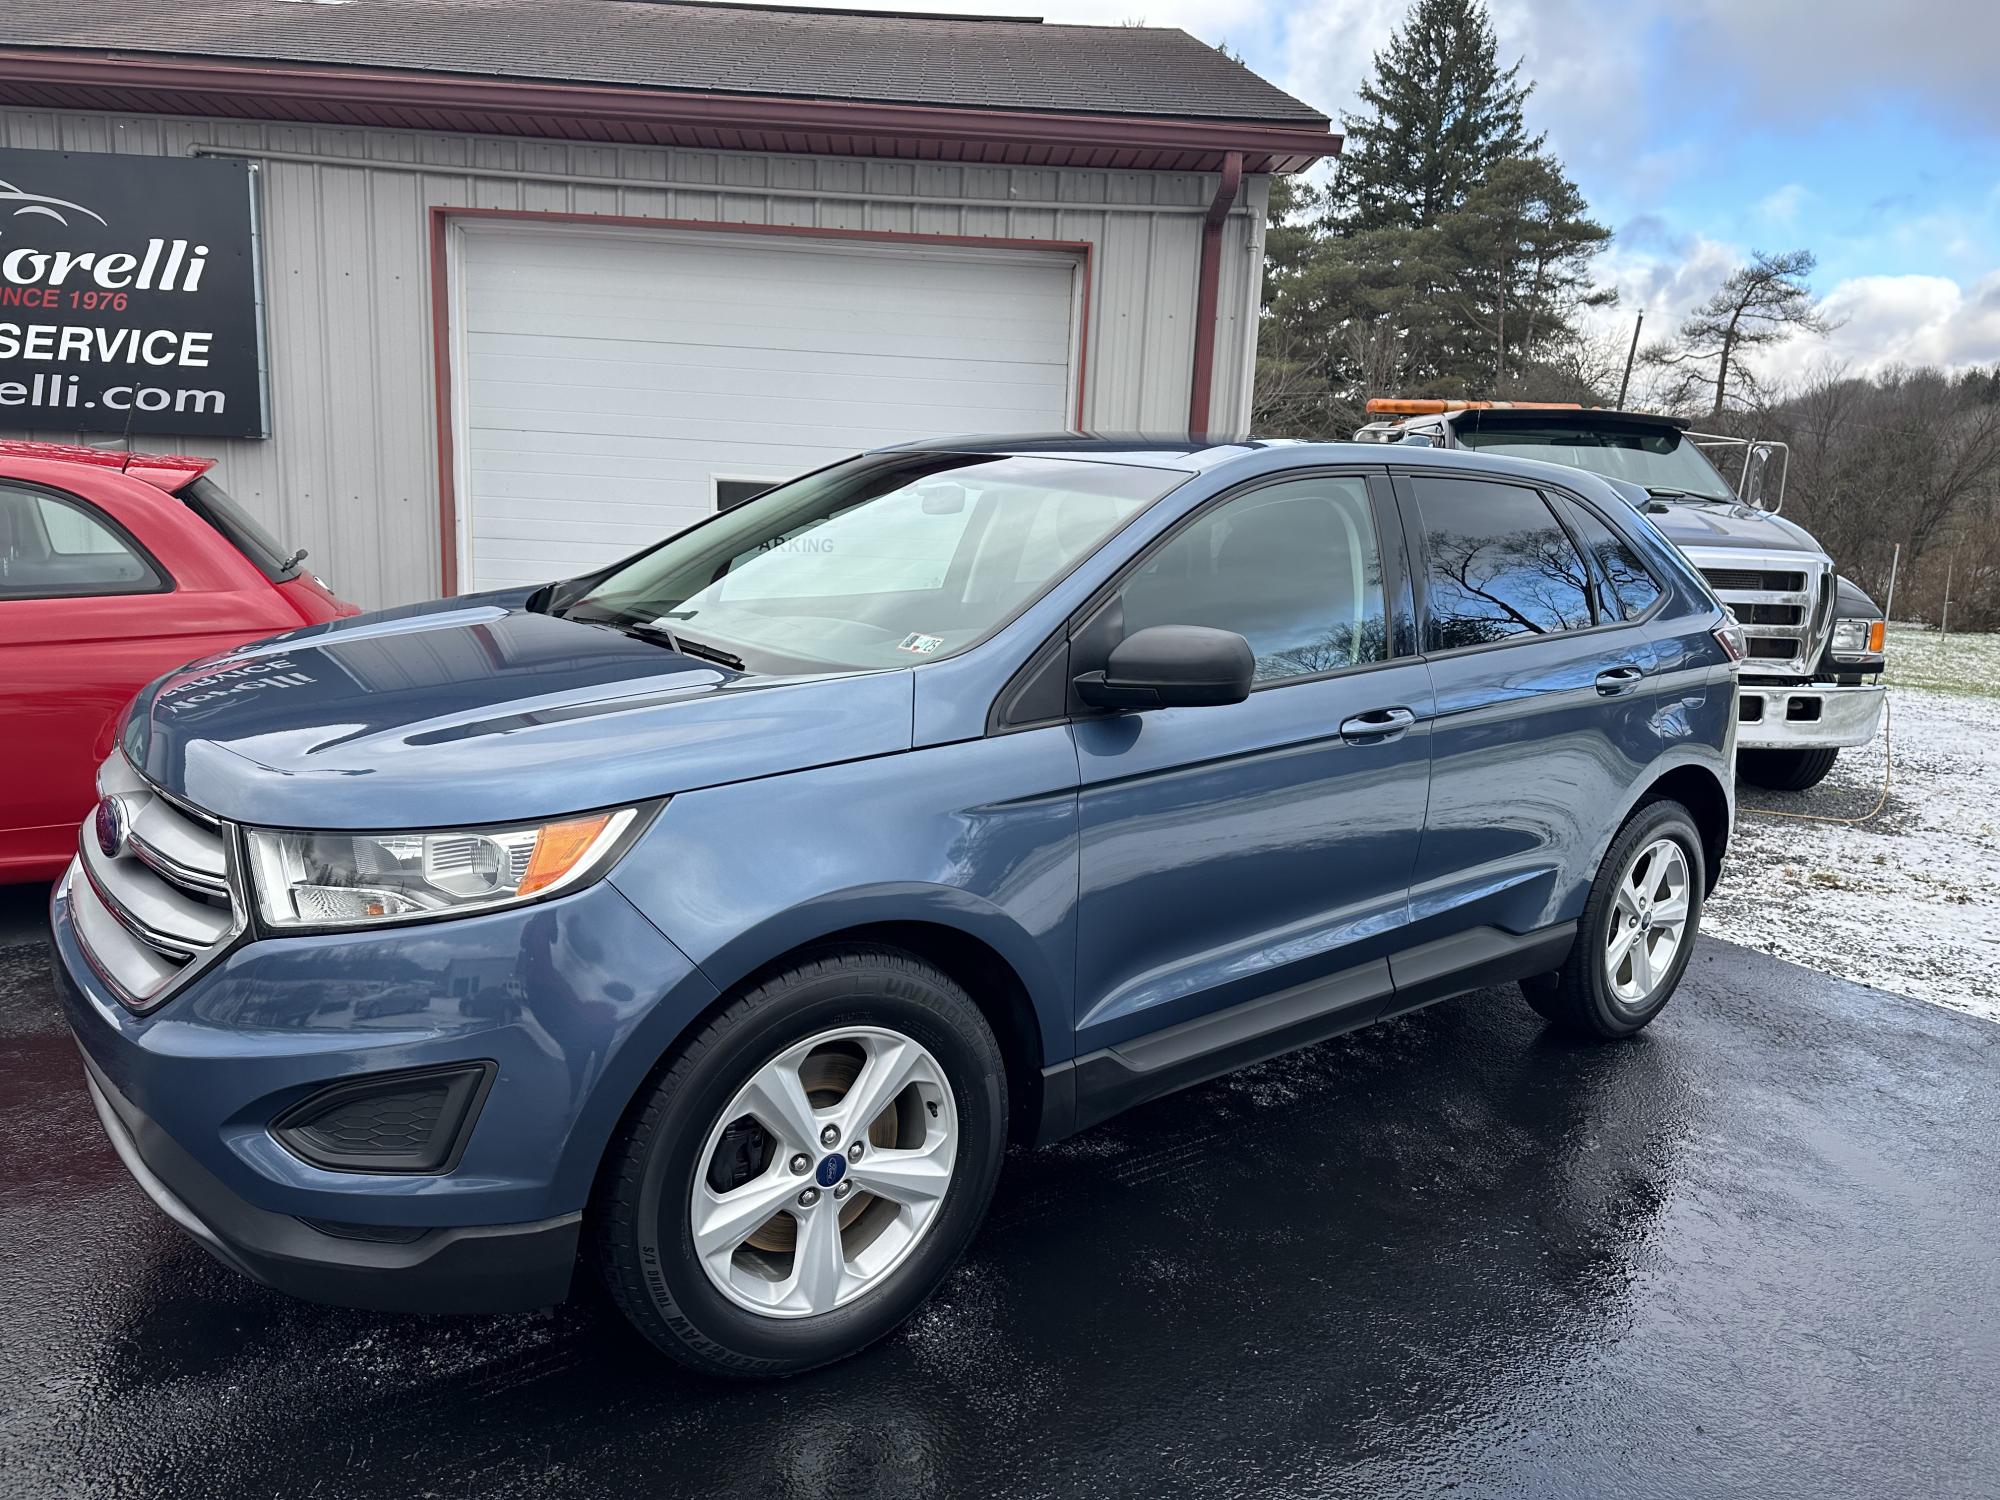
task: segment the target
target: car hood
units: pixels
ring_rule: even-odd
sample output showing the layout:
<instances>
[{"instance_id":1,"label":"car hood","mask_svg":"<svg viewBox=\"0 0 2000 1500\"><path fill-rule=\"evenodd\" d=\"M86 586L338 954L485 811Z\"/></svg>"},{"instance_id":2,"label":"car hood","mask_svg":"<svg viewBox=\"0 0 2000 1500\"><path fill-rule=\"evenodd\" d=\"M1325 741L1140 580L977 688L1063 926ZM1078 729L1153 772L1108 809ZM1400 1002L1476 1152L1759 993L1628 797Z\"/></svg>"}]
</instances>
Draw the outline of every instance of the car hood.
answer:
<instances>
[{"instance_id":1,"label":"car hood","mask_svg":"<svg viewBox=\"0 0 2000 1500\"><path fill-rule=\"evenodd\" d=\"M1648 517L1660 531L1684 549L1706 547L1751 549L1777 552L1794 552L1826 556L1818 543L1802 528L1769 512L1735 502L1709 501L1668 501L1647 510Z\"/></svg>"},{"instance_id":2,"label":"car hood","mask_svg":"<svg viewBox=\"0 0 2000 1500\"><path fill-rule=\"evenodd\" d=\"M199 661L157 680L139 695L122 737L126 752L152 782L196 807L234 821L277 827L364 829L455 826L520 820L645 800L676 792L910 748L913 680L908 670L783 679L735 672L614 631L525 610L516 594L416 606L320 625Z\"/></svg>"}]
</instances>

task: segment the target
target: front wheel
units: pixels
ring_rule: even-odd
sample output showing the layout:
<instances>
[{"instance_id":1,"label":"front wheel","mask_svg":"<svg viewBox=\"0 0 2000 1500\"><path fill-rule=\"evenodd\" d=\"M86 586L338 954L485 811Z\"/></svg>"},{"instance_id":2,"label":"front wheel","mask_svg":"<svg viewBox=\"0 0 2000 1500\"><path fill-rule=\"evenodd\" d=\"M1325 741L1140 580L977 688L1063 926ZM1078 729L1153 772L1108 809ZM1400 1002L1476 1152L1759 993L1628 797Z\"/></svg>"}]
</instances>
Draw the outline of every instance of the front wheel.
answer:
<instances>
[{"instance_id":1,"label":"front wheel","mask_svg":"<svg viewBox=\"0 0 2000 1500\"><path fill-rule=\"evenodd\" d=\"M1736 768L1738 776L1756 786L1779 791L1803 791L1815 786L1829 774L1837 758L1838 750L1830 748L1807 749L1744 749L1738 751Z\"/></svg>"},{"instance_id":2,"label":"front wheel","mask_svg":"<svg viewBox=\"0 0 2000 1500\"><path fill-rule=\"evenodd\" d=\"M640 1331L667 1355L706 1372L739 1376L786 1375L846 1357L893 1330L920 1307L963 1252L983 1217L999 1172L1007 1115L1003 1064L993 1035L972 1000L943 973L905 953L843 947L781 970L729 1004L676 1052L645 1091L606 1163L594 1212L599 1267L615 1301Z\"/></svg>"},{"instance_id":3,"label":"front wheel","mask_svg":"<svg viewBox=\"0 0 2000 1500\"><path fill-rule=\"evenodd\" d=\"M1706 885L1703 847L1690 813L1678 802L1662 800L1645 804L1632 815L1611 842L1594 880L1570 955L1557 973L1521 982L1524 996L1542 1017L1566 1031L1603 1039L1626 1038L1643 1028L1664 1008L1686 969L1697 934Z\"/></svg>"}]
</instances>

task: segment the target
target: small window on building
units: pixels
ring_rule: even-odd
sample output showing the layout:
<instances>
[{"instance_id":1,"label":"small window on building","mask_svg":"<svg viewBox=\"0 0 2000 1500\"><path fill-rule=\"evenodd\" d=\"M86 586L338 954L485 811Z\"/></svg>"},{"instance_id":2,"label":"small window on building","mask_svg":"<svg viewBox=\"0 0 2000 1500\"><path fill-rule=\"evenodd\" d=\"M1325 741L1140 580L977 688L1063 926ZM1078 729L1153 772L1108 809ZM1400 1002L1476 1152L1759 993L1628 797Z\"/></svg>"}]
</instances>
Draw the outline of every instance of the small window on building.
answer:
<instances>
[{"instance_id":1,"label":"small window on building","mask_svg":"<svg viewBox=\"0 0 2000 1500\"><path fill-rule=\"evenodd\" d=\"M715 507L718 511L730 509L751 499L782 482L775 478L732 477L717 475L712 477L714 492Z\"/></svg>"},{"instance_id":2,"label":"small window on building","mask_svg":"<svg viewBox=\"0 0 2000 1500\"><path fill-rule=\"evenodd\" d=\"M1586 550L1596 561L1604 592L1611 596L1600 600L1605 618L1630 620L1644 614L1661 597L1662 589L1627 543L1590 512L1578 505L1569 505L1567 512Z\"/></svg>"},{"instance_id":3,"label":"small window on building","mask_svg":"<svg viewBox=\"0 0 2000 1500\"><path fill-rule=\"evenodd\" d=\"M153 563L95 511L83 503L28 490L0 487L0 599L83 597L162 591L168 585Z\"/></svg>"},{"instance_id":4,"label":"small window on building","mask_svg":"<svg viewBox=\"0 0 2000 1500\"><path fill-rule=\"evenodd\" d=\"M1578 551L1538 493L1520 486L1479 480L1419 478L1414 482L1426 549L1427 650L1446 651L1528 636L1585 628L1593 623L1588 571Z\"/></svg>"}]
</instances>

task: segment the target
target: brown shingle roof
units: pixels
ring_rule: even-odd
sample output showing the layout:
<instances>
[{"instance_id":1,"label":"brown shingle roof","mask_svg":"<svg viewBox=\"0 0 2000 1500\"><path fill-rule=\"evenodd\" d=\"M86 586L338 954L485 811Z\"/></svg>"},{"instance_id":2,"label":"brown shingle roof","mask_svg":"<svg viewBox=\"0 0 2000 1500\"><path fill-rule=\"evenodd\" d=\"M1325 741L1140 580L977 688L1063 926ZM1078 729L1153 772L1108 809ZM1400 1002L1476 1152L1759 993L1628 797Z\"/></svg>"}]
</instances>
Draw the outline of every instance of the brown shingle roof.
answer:
<instances>
[{"instance_id":1,"label":"brown shingle roof","mask_svg":"<svg viewBox=\"0 0 2000 1500\"><path fill-rule=\"evenodd\" d=\"M174 0L6 0L0 42L4 46L375 68L618 85L652 89L973 108L1265 122L1324 128L1325 117L1180 29L1052 25L1022 20L754 7L653 0Z\"/></svg>"}]
</instances>

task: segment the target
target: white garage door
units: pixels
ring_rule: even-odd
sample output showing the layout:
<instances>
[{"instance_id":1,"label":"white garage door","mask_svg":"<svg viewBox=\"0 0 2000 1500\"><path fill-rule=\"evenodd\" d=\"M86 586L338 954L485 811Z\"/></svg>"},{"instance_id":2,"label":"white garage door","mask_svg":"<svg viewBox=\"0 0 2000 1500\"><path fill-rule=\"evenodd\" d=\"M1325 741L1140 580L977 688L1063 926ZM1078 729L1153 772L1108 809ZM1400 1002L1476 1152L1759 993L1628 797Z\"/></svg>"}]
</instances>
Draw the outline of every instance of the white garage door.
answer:
<instances>
[{"instance_id":1,"label":"white garage door","mask_svg":"<svg viewBox=\"0 0 2000 1500\"><path fill-rule=\"evenodd\" d=\"M793 476L869 446L942 433L1060 431L1073 425L1078 264L1069 254L647 230L464 227L458 248L456 380L461 587L470 592L585 573L679 529L757 484Z\"/></svg>"}]
</instances>

